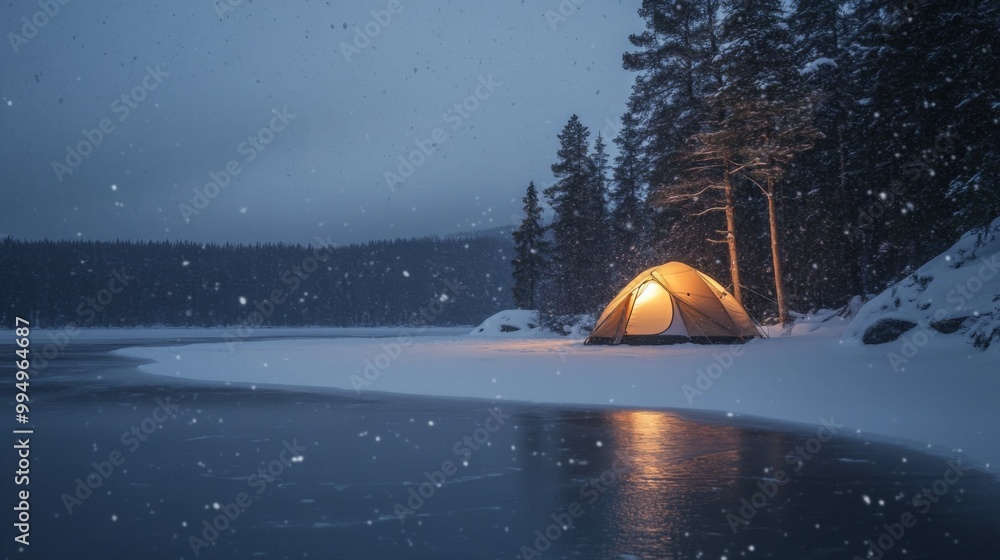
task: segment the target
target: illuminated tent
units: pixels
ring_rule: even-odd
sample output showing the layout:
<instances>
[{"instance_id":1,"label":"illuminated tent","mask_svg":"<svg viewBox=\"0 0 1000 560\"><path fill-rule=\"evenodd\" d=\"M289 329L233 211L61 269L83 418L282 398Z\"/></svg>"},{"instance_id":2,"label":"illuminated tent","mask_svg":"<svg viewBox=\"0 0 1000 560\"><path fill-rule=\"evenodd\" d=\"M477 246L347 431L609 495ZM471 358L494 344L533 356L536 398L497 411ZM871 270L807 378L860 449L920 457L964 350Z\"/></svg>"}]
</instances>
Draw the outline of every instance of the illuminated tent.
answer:
<instances>
[{"instance_id":1,"label":"illuminated tent","mask_svg":"<svg viewBox=\"0 0 1000 560\"><path fill-rule=\"evenodd\" d=\"M739 343L762 335L755 323L741 304L714 279L682 263L672 262L643 271L616 295L600 316L592 333L586 340L585 344L666 344L686 342L705 343Z\"/></svg>"}]
</instances>

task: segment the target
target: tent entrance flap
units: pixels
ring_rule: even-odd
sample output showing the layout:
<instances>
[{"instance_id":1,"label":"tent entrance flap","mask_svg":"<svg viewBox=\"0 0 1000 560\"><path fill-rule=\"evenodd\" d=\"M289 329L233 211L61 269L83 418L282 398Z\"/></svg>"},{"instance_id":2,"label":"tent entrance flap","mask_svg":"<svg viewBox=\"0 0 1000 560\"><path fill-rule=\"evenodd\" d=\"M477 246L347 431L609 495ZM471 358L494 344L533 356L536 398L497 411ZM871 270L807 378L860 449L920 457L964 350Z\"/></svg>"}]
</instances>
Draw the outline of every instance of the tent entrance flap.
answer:
<instances>
[{"instance_id":1,"label":"tent entrance flap","mask_svg":"<svg viewBox=\"0 0 1000 560\"><path fill-rule=\"evenodd\" d=\"M621 305L621 312L616 325L616 331L614 343L619 345L626 331L626 326L630 318L632 312L634 300L632 294L629 294Z\"/></svg>"},{"instance_id":2,"label":"tent entrance flap","mask_svg":"<svg viewBox=\"0 0 1000 560\"><path fill-rule=\"evenodd\" d=\"M609 312L606 311L603 315L603 320L597 324L591 336L607 340L603 343L612 344L619 344L624 336L626 327L632 310L633 294L629 293Z\"/></svg>"}]
</instances>

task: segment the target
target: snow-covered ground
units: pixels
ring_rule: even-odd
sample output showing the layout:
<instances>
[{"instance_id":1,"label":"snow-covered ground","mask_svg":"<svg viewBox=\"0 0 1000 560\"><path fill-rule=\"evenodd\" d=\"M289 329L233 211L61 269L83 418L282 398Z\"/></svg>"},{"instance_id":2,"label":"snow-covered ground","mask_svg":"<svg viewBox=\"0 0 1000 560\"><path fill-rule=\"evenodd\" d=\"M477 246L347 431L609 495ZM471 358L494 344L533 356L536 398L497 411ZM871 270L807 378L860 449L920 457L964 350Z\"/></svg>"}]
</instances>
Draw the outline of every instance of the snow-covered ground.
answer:
<instances>
[{"instance_id":1,"label":"snow-covered ground","mask_svg":"<svg viewBox=\"0 0 1000 560\"><path fill-rule=\"evenodd\" d=\"M847 322L831 315L799 321L790 335L752 341L742 346L683 345L652 347L583 346L582 339L550 338L475 337L424 331L422 337L306 339L242 342L231 347L224 343L122 349L119 354L156 361L139 367L148 373L220 382L335 388L364 393L374 391L424 395L609 406L713 410L816 425L830 420L872 438L886 437L896 442L952 456L961 455L971 462L995 469L1000 462L1000 372L1000 352L976 350L961 337L935 336L909 351L906 338L876 347L839 339ZM890 356L910 356L902 368ZM393 331L382 329L371 335L384 337Z\"/></svg>"}]
</instances>

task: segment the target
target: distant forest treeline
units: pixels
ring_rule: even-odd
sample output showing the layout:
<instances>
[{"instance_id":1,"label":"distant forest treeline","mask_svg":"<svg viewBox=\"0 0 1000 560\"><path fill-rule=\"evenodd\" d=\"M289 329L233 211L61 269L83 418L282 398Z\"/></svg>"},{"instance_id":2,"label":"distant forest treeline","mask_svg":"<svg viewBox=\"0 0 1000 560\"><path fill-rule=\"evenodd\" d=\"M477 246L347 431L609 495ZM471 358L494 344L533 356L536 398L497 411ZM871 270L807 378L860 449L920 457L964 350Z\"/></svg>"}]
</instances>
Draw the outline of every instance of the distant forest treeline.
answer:
<instances>
[{"instance_id":1,"label":"distant forest treeline","mask_svg":"<svg viewBox=\"0 0 1000 560\"><path fill-rule=\"evenodd\" d=\"M499 310L511 307L510 286L511 241L508 236L487 235L444 239L429 238L385 241L338 247L321 243L308 246L284 244L231 245L166 242L21 241L9 238L0 241L0 283L3 295L0 324L13 326L14 316L25 317L38 327L86 326L103 327L166 326L216 326L251 325L261 317L267 326L322 326L473 325Z\"/></svg>"}]
</instances>

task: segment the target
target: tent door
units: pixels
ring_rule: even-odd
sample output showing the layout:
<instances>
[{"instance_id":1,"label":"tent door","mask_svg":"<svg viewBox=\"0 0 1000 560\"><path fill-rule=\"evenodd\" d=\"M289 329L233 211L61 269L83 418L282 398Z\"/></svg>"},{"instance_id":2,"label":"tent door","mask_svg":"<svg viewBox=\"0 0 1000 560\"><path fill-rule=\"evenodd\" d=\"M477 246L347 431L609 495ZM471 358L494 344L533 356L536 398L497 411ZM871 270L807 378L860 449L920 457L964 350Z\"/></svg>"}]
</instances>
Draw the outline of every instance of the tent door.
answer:
<instances>
[{"instance_id":1,"label":"tent door","mask_svg":"<svg viewBox=\"0 0 1000 560\"><path fill-rule=\"evenodd\" d=\"M616 345L620 344L625 333L627 325L631 315L633 302L635 297L635 293L633 290L620 305L621 311L618 318L618 323L616 327L616 332L613 344Z\"/></svg>"}]
</instances>

